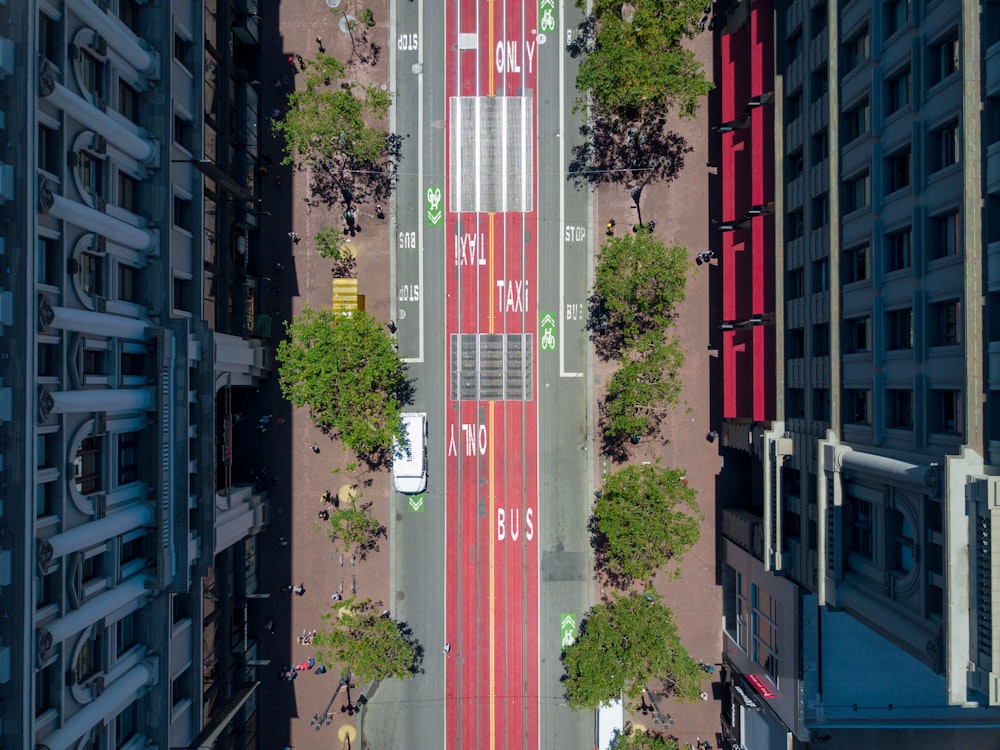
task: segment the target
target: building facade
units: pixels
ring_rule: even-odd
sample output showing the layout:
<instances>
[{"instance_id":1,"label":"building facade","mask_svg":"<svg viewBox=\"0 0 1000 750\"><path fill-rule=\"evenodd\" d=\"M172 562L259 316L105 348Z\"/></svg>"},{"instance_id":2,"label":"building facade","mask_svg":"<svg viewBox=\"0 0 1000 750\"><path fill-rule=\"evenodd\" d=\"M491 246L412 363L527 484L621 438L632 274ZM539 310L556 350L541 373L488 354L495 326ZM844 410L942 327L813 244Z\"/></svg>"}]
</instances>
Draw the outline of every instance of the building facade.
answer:
<instances>
[{"instance_id":1,"label":"building facade","mask_svg":"<svg viewBox=\"0 0 1000 750\"><path fill-rule=\"evenodd\" d=\"M0 747L101 748L180 747L222 738L221 748L255 746L255 645L245 632L246 601L256 594L256 534L267 525L267 497L250 483L240 483L231 463L231 404L241 390L257 386L271 367L267 340L258 336L269 322L254 314L259 274L254 272L258 105L253 71L259 19L253 2L118 0L30 0L0 3L0 140L6 143L0 168L0 440L3 452L0 515Z\"/></svg>"},{"instance_id":2,"label":"building facade","mask_svg":"<svg viewBox=\"0 0 1000 750\"><path fill-rule=\"evenodd\" d=\"M886 741L877 732L922 727L916 745L946 742L951 731L1000 742L1000 648L993 576L1000 562L991 539L1000 499L1000 61L1000 5L992 0L900 0L891 3L795 1L735 3L722 35L732 35L721 64L747 65L766 24L753 22L758 13L773 18L773 110L774 174L774 317L754 324L774 327L774 414L727 411L723 445L744 456L732 465L752 478L754 492L723 511L727 658L736 677L731 725L741 709L750 728L742 743L753 750L790 737L863 747ZM730 87L736 112L757 92ZM722 224L740 221L740 215L722 215Z\"/></svg>"}]
</instances>

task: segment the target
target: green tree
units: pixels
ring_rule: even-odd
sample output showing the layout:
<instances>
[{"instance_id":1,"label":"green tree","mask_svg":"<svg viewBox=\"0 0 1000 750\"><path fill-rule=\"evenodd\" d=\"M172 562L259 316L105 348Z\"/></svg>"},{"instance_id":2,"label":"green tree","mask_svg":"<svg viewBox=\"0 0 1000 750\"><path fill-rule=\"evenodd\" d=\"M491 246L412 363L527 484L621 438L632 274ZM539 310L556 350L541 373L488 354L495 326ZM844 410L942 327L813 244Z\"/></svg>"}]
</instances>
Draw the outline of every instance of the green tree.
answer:
<instances>
[{"instance_id":1,"label":"green tree","mask_svg":"<svg viewBox=\"0 0 1000 750\"><path fill-rule=\"evenodd\" d=\"M287 110L283 117L274 121L273 128L285 141L283 164L290 164L305 160L325 163L337 168L364 165L374 166L388 155L389 135L387 131L369 126L366 122L384 118L391 103L391 96L377 86L360 84L347 78L345 64L330 55L318 53L305 64L305 86L288 93Z\"/></svg>"},{"instance_id":2,"label":"green tree","mask_svg":"<svg viewBox=\"0 0 1000 750\"><path fill-rule=\"evenodd\" d=\"M657 676L669 683L678 701L689 702L698 700L700 691L700 668L681 643L671 610L662 605L660 598L651 588L644 593L632 592L595 606L582 623L578 640L563 652L562 659L566 674L563 678L568 704L576 710L596 710L600 704L617 698L621 692L631 699L639 698L646 683Z\"/></svg>"},{"instance_id":3,"label":"green tree","mask_svg":"<svg viewBox=\"0 0 1000 750\"><path fill-rule=\"evenodd\" d=\"M611 237L605 241L600 250L595 271L594 296L600 301L603 311L607 315L610 332L623 340L626 346L641 334L651 330L661 330L670 324L677 305L684 301L686 292L686 274L689 264L687 248L676 245L667 247L648 231L641 231L630 235Z\"/></svg>"},{"instance_id":4,"label":"green tree","mask_svg":"<svg viewBox=\"0 0 1000 750\"><path fill-rule=\"evenodd\" d=\"M406 626L380 614L376 605L368 599L352 598L339 602L334 612L322 615L323 629L318 631L312 642L318 662L328 667L342 665L362 681L393 677L403 679L413 676L417 664L418 648Z\"/></svg>"},{"instance_id":5,"label":"green tree","mask_svg":"<svg viewBox=\"0 0 1000 750\"><path fill-rule=\"evenodd\" d=\"M313 310L307 306L287 327L288 337L279 344L276 355L279 363L280 386L284 397L297 407L308 406L313 423L330 430L360 456L371 461L380 461L391 447L393 437L402 437L400 413L401 395L408 385L404 366L394 348L392 340L382 325L363 311L357 311L351 316L344 316L329 310Z\"/></svg>"},{"instance_id":6,"label":"green tree","mask_svg":"<svg viewBox=\"0 0 1000 750\"><path fill-rule=\"evenodd\" d=\"M659 570L671 562L675 577L683 556L700 539L700 523L704 518L697 505L697 493L683 482L685 471L648 464L627 466L607 476L593 511L594 526L599 537L598 546L603 563L612 575L630 580L648 580Z\"/></svg>"},{"instance_id":7,"label":"green tree","mask_svg":"<svg viewBox=\"0 0 1000 750\"><path fill-rule=\"evenodd\" d=\"M693 37L704 7L703 0L595 0L589 22L592 35L586 42L586 54L577 76L577 89L591 96L599 107L606 110L639 114L676 107L682 116L693 117L696 113L699 100L713 88L691 50L681 46L682 39ZM585 9L585 0L578 0L578 6Z\"/></svg>"},{"instance_id":8,"label":"green tree","mask_svg":"<svg viewBox=\"0 0 1000 750\"><path fill-rule=\"evenodd\" d=\"M612 750L679 750L679 746L676 741L657 732L644 731L628 724L625 731L619 734L611 746Z\"/></svg>"},{"instance_id":9,"label":"green tree","mask_svg":"<svg viewBox=\"0 0 1000 750\"><path fill-rule=\"evenodd\" d=\"M359 506L353 497L349 503L343 502L331 511L327 531L330 540L335 544L338 551L346 554L353 549L364 550L374 548L378 538L386 533L384 527L370 515L371 503L364 503Z\"/></svg>"},{"instance_id":10,"label":"green tree","mask_svg":"<svg viewBox=\"0 0 1000 750\"><path fill-rule=\"evenodd\" d=\"M665 407L677 405L682 388L680 371L685 361L685 354L677 338L665 343L661 331L651 331L634 341L632 347L623 353L621 366L613 375L607 386L606 407L602 424L604 435L609 441L620 441L631 437L651 434L657 427L664 413Z\"/></svg>"}]
</instances>

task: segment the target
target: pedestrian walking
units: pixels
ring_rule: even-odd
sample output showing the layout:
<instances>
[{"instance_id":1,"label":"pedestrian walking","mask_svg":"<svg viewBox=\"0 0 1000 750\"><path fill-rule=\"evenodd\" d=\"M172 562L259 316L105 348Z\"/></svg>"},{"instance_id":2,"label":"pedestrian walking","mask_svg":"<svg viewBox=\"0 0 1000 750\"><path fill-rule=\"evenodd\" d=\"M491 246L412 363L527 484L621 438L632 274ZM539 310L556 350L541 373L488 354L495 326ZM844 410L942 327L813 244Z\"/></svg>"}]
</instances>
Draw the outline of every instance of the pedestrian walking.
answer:
<instances>
[{"instance_id":1,"label":"pedestrian walking","mask_svg":"<svg viewBox=\"0 0 1000 750\"><path fill-rule=\"evenodd\" d=\"M281 592L284 593L290 593L293 591L293 587L290 583L285 585L281 587Z\"/></svg>"},{"instance_id":2,"label":"pedestrian walking","mask_svg":"<svg viewBox=\"0 0 1000 750\"><path fill-rule=\"evenodd\" d=\"M268 424L271 420L273 415L267 414L268 415L263 415L259 418L258 422L264 425Z\"/></svg>"},{"instance_id":3,"label":"pedestrian walking","mask_svg":"<svg viewBox=\"0 0 1000 750\"><path fill-rule=\"evenodd\" d=\"M300 241L300 237L297 232L293 231L289 231L287 235L292 242L296 244Z\"/></svg>"},{"instance_id":4,"label":"pedestrian walking","mask_svg":"<svg viewBox=\"0 0 1000 750\"><path fill-rule=\"evenodd\" d=\"M385 215L382 208L380 204L376 204L376 208L375 209L377 218L381 220L385 218Z\"/></svg>"},{"instance_id":5,"label":"pedestrian walking","mask_svg":"<svg viewBox=\"0 0 1000 750\"><path fill-rule=\"evenodd\" d=\"M293 589L293 593L298 596L303 596L305 592L304 586L304 582L300 582L300 584L296 585Z\"/></svg>"},{"instance_id":6,"label":"pedestrian walking","mask_svg":"<svg viewBox=\"0 0 1000 750\"><path fill-rule=\"evenodd\" d=\"M273 179L276 186L280 188L283 184L283 180L281 176L277 175L275 175Z\"/></svg>"},{"instance_id":7,"label":"pedestrian walking","mask_svg":"<svg viewBox=\"0 0 1000 750\"><path fill-rule=\"evenodd\" d=\"M325 521L329 520L329 511L325 509L321 509L317 514L319 519Z\"/></svg>"},{"instance_id":8,"label":"pedestrian walking","mask_svg":"<svg viewBox=\"0 0 1000 750\"><path fill-rule=\"evenodd\" d=\"M648 228L651 230L655 229L656 224L656 220L652 220L648 222Z\"/></svg>"},{"instance_id":9,"label":"pedestrian walking","mask_svg":"<svg viewBox=\"0 0 1000 750\"><path fill-rule=\"evenodd\" d=\"M335 601L340 601L343 599L342 594L338 593L335 593L331 595L331 599Z\"/></svg>"},{"instance_id":10,"label":"pedestrian walking","mask_svg":"<svg viewBox=\"0 0 1000 750\"><path fill-rule=\"evenodd\" d=\"M275 545L276 549L281 549L287 547L289 543L287 539L283 535L276 541Z\"/></svg>"},{"instance_id":11,"label":"pedestrian walking","mask_svg":"<svg viewBox=\"0 0 1000 750\"><path fill-rule=\"evenodd\" d=\"M700 699L703 701L707 701L709 697L707 693L705 691L701 691L700 694Z\"/></svg>"},{"instance_id":12,"label":"pedestrian walking","mask_svg":"<svg viewBox=\"0 0 1000 750\"><path fill-rule=\"evenodd\" d=\"M318 445L314 443L310 446L310 450L316 454L320 453L320 449Z\"/></svg>"},{"instance_id":13,"label":"pedestrian walking","mask_svg":"<svg viewBox=\"0 0 1000 750\"><path fill-rule=\"evenodd\" d=\"M277 118L281 115L280 109L276 108L273 108L270 113L272 118Z\"/></svg>"},{"instance_id":14,"label":"pedestrian walking","mask_svg":"<svg viewBox=\"0 0 1000 750\"><path fill-rule=\"evenodd\" d=\"M607 229L606 234L611 237L614 233L614 229L616 224L614 219L610 219L607 223Z\"/></svg>"},{"instance_id":15,"label":"pedestrian walking","mask_svg":"<svg viewBox=\"0 0 1000 750\"><path fill-rule=\"evenodd\" d=\"M297 63L300 70L304 71L306 67L306 63L300 54L295 54L295 59Z\"/></svg>"},{"instance_id":16,"label":"pedestrian walking","mask_svg":"<svg viewBox=\"0 0 1000 750\"><path fill-rule=\"evenodd\" d=\"M273 619L268 619L265 625L265 631L269 634L273 635L274 633L275 627Z\"/></svg>"},{"instance_id":17,"label":"pedestrian walking","mask_svg":"<svg viewBox=\"0 0 1000 750\"><path fill-rule=\"evenodd\" d=\"M446 655L450 654L451 646L450 642L445 642L443 646L443 653Z\"/></svg>"},{"instance_id":18,"label":"pedestrian walking","mask_svg":"<svg viewBox=\"0 0 1000 750\"><path fill-rule=\"evenodd\" d=\"M258 424L256 427L257 432L260 434L265 434L267 431L267 426L264 424Z\"/></svg>"},{"instance_id":19,"label":"pedestrian walking","mask_svg":"<svg viewBox=\"0 0 1000 750\"><path fill-rule=\"evenodd\" d=\"M275 267L277 271L283 271L285 267L282 263L278 262L276 262Z\"/></svg>"},{"instance_id":20,"label":"pedestrian walking","mask_svg":"<svg viewBox=\"0 0 1000 750\"><path fill-rule=\"evenodd\" d=\"M719 436L716 430L710 430L706 435L706 440L711 443L715 442Z\"/></svg>"},{"instance_id":21,"label":"pedestrian walking","mask_svg":"<svg viewBox=\"0 0 1000 750\"><path fill-rule=\"evenodd\" d=\"M285 424L287 420L282 417L280 417L275 420L275 424L280 427L285 425Z\"/></svg>"},{"instance_id":22,"label":"pedestrian walking","mask_svg":"<svg viewBox=\"0 0 1000 750\"><path fill-rule=\"evenodd\" d=\"M287 62L293 69L296 68L296 60L295 55L288 55L287 60Z\"/></svg>"}]
</instances>

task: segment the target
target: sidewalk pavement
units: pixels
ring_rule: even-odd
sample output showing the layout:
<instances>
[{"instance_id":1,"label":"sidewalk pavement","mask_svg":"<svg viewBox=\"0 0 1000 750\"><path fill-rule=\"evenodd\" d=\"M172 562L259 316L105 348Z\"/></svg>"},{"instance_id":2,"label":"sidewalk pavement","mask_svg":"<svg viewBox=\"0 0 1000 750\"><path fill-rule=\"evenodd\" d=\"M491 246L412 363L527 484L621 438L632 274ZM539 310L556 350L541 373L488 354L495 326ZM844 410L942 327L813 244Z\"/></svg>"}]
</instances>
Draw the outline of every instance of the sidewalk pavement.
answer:
<instances>
[{"instance_id":1,"label":"sidewalk pavement","mask_svg":"<svg viewBox=\"0 0 1000 750\"><path fill-rule=\"evenodd\" d=\"M314 651L298 642L299 633L321 627L320 616L330 612L341 582L345 598L351 594L351 578L356 580L357 595L389 607L389 539L382 539L377 550L352 566L348 555L343 566L318 517L324 491L336 493L343 484L357 485L364 501L373 502L373 515L388 530L391 507L387 475L350 467L355 457L312 425L306 409L293 409L281 398L276 374L244 408L242 466L269 465L279 480L272 488L272 521L269 533L262 536L258 553L262 592L272 594L269 600L254 600L250 624L261 644L260 657L272 662L261 670L258 747L306 750L343 746L348 735L357 748L358 716L346 713L348 695L342 691L331 704L341 673L335 667L324 674L304 669L293 682L278 681L279 669L306 661ZM331 305L331 262L316 253L314 237L325 226L343 227L344 205L309 205L310 171L307 165L276 167L282 156L281 145L265 127L261 147L274 163L263 184L264 208L273 213L263 231L262 246L272 251L260 264L278 292L269 298L273 307L263 311L277 314L271 343L276 346L284 332L278 321L288 321L307 304L315 309ZM338 28L341 10L331 11L323 0L266 4L263 9L265 34L261 49L262 112L285 107L285 93L270 82L288 69L288 55L313 56L322 45L326 52L343 61L351 57L352 38ZM390 306L389 220L376 218L375 204L361 198L356 210L362 230L349 240L357 258L358 291L370 316L388 322ZM363 5L344 2L341 8L358 16L363 6L372 10L376 23L367 37L381 49L375 64L354 64L348 74L361 83L389 84L389 1L367 0ZM274 414L269 431L262 436L253 431L260 414ZM281 593L282 586L304 583L303 596ZM354 704L366 685L358 685L349 692ZM269 618L275 621L274 635L267 635L263 625ZM328 710L329 723L311 721ZM302 237L296 244L288 236L290 230ZM281 536L290 541L287 547L277 545ZM281 416L288 420L283 426L274 423ZM303 85L302 74L295 76L296 85ZM282 176L282 185L275 184L274 175Z\"/></svg>"},{"instance_id":2,"label":"sidewalk pavement","mask_svg":"<svg viewBox=\"0 0 1000 750\"><path fill-rule=\"evenodd\" d=\"M679 337L687 356L681 375L684 386L680 404L663 419L658 436L631 446L629 464L660 460L662 466L686 469L690 487L698 491L698 503L705 516L698 544L684 556L679 580L670 580L663 573L655 579L655 586L673 612L683 644L694 658L714 665L722 659L722 604L718 570L716 485L722 464L717 442L709 444L705 434L718 427L720 410L711 396L721 392L718 315L710 306L719 275L718 261L696 266L695 254L710 248L708 211L715 170L709 167L709 103L705 103L692 121L669 116L666 125L687 140L693 151L685 155L685 166L676 179L668 184L652 182L644 187L641 196L642 221L656 220L654 235L667 245L678 244L689 248L691 261L686 300L679 308L673 333ZM683 743L709 739L715 747L720 726L721 696L707 674L704 689L710 700L692 705L660 698L656 706L676 722L665 731ZM603 240L608 219L615 219L617 233L628 232L637 219L630 184L602 186L596 192L592 232ZM706 31L690 43L697 57L711 76L713 35ZM603 362L595 356L595 395L599 400L616 368L616 362ZM652 714L644 716L631 706L630 721L658 732L665 728L653 723ZM619 468L604 457L599 457L595 485L604 473ZM662 690L656 680L648 685L652 691ZM599 431L595 436L595 444L600 445ZM603 594L598 582L597 599ZM712 677L718 680L719 668Z\"/></svg>"}]
</instances>

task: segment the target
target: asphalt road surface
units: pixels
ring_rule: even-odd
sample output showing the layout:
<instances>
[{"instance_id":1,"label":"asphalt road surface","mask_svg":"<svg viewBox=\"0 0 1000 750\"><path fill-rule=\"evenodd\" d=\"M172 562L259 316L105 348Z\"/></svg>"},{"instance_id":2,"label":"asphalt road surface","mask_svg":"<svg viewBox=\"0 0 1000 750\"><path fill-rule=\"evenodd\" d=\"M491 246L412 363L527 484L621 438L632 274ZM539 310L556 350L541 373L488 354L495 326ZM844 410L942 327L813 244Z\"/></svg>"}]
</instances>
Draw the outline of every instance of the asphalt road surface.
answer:
<instances>
[{"instance_id":1,"label":"asphalt road surface","mask_svg":"<svg viewBox=\"0 0 1000 750\"><path fill-rule=\"evenodd\" d=\"M420 0L395 4L393 19L393 131L403 137L399 179L393 204L395 316L400 353L407 360L417 395L408 410L426 411L430 428L428 490L421 496L396 496L392 577L394 617L407 623L424 649L420 673L412 680L383 682L370 697L362 727L365 748L588 748L594 745L594 715L570 711L564 704L560 651L573 637L593 594L587 518L592 498L590 350L584 325L592 252L588 194L566 178L572 147L580 142L579 119L572 111L576 63L565 50L583 17L574 5L552 1Z\"/></svg>"}]
</instances>

